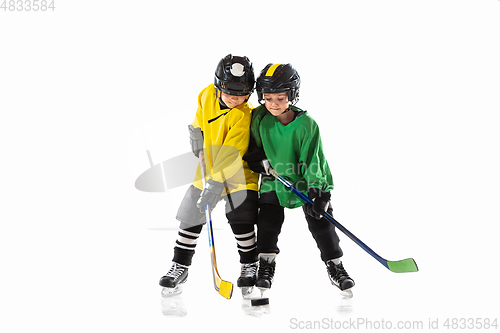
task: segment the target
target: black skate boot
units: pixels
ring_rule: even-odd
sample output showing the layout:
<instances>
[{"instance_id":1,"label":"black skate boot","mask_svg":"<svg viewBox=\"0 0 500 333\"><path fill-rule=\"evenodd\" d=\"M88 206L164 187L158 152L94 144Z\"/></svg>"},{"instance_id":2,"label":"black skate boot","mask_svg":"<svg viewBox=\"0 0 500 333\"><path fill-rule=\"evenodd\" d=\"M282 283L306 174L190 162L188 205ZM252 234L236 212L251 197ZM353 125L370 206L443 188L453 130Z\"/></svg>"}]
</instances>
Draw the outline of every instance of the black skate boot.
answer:
<instances>
[{"instance_id":1,"label":"black skate boot","mask_svg":"<svg viewBox=\"0 0 500 333\"><path fill-rule=\"evenodd\" d=\"M344 268L341 262L336 265L332 259L326 262L328 274L330 279L331 283L337 287L342 291L347 291L355 285L354 281L350 278L348 274Z\"/></svg>"},{"instance_id":2,"label":"black skate boot","mask_svg":"<svg viewBox=\"0 0 500 333\"><path fill-rule=\"evenodd\" d=\"M258 267L258 262L253 263L246 263L241 265L241 272L240 276L237 281L237 286L241 288L242 296L247 297L253 292L253 288L255 284L257 271Z\"/></svg>"},{"instance_id":3,"label":"black skate boot","mask_svg":"<svg viewBox=\"0 0 500 333\"><path fill-rule=\"evenodd\" d=\"M159 282L160 286L164 287L162 291L162 295L167 296L178 294L182 293L182 285L187 281L188 271L188 266L186 266L173 262L172 266L166 275L161 278Z\"/></svg>"},{"instance_id":4,"label":"black skate boot","mask_svg":"<svg viewBox=\"0 0 500 333\"><path fill-rule=\"evenodd\" d=\"M241 272L240 276L237 281L237 286L240 287L251 287L255 285L257 270L258 266L258 262L254 262L256 263L246 263L241 265Z\"/></svg>"},{"instance_id":5,"label":"black skate boot","mask_svg":"<svg viewBox=\"0 0 500 333\"><path fill-rule=\"evenodd\" d=\"M262 290L271 288L272 283L274 278L275 268L276 262L275 264L275 260L276 254L272 255L264 255L260 256L259 263L259 267L257 279L255 285Z\"/></svg>"}]
</instances>

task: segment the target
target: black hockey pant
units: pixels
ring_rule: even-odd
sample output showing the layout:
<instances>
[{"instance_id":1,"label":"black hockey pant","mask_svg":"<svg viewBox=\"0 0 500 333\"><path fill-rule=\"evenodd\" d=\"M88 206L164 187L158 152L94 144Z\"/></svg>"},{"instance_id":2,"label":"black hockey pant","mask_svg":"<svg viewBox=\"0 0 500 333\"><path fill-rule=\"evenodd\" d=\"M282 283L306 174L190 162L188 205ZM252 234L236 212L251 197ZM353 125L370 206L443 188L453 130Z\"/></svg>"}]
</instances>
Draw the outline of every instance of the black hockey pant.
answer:
<instances>
[{"instance_id":1,"label":"black hockey pant","mask_svg":"<svg viewBox=\"0 0 500 333\"><path fill-rule=\"evenodd\" d=\"M278 247L278 239L284 220L284 207L280 206L277 200L272 199L262 200L259 206L260 209L257 221L257 249L258 253L274 253L278 254L280 251ZM321 259L325 261L342 257L343 253L339 243L339 238L335 230L335 226L324 218L317 220L304 212L305 216L310 232L315 240L320 253ZM330 204L329 213L332 214L332 208ZM300 246L300 240L297 240L297 246Z\"/></svg>"}]
</instances>

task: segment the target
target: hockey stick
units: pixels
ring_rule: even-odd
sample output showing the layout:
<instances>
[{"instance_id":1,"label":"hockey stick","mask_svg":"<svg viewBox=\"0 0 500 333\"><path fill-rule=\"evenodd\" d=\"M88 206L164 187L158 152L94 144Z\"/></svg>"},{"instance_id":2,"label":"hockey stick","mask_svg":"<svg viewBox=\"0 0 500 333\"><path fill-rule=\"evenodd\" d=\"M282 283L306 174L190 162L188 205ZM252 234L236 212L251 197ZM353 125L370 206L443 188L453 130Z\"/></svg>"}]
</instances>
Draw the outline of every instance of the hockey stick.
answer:
<instances>
[{"instance_id":1,"label":"hockey stick","mask_svg":"<svg viewBox=\"0 0 500 333\"><path fill-rule=\"evenodd\" d=\"M324 217L332 223L358 245L364 250L388 269L393 272L397 273L412 272L417 272L418 268L414 259L410 258L398 261L389 261L383 258L376 253L353 234L332 217L328 212L325 212ZM302 199L304 202L312 204L313 202L308 196L304 194L294 187L291 183L280 176L275 170L270 167L269 169L269 173L281 182L285 186Z\"/></svg>"},{"instance_id":2,"label":"hockey stick","mask_svg":"<svg viewBox=\"0 0 500 333\"><path fill-rule=\"evenodd\" d=\"M205 208L205 213L208 233L209 243L211 254L212 272L213 274L214 286L217 292L224 297L228 299L232 298L233 287L232 283L221 279L217 268L215 248L211 215L210 205L208 203ZM205 178L206 176L204 155L203 151L200 151L199 156L202 182L204 187L206 182Z\"/></svg>"}]
</instances>

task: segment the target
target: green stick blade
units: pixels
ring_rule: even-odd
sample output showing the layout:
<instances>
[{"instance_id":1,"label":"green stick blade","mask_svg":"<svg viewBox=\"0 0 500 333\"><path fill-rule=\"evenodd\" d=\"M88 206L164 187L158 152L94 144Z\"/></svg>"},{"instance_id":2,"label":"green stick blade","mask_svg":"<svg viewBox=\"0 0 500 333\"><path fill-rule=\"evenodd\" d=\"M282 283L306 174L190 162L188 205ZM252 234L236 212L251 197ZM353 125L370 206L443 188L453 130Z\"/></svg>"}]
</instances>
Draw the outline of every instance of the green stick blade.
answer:
<instances>
[{"instance_id":1,"label":"green stick blade","mask_svg":"<svg viewBox=\"0 0 500 333\"><path fill-rule=\"evenodd\" d=\"M388 266L389 270L396 273L417 272L418 272L418 268L416 262L411 258L410 258L398 261L387 261Z\"/></svg>"}]
</instances>

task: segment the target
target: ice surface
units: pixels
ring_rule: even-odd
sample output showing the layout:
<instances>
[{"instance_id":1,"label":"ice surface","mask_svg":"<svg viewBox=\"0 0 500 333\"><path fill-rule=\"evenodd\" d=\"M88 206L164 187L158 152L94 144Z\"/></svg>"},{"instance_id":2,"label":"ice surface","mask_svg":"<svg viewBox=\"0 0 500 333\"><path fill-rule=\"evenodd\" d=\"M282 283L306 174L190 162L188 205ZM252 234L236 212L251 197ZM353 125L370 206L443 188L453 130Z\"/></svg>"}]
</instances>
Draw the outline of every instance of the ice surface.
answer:
<instances>
[{"instance_id":1,"label":"ice surface","mask_svg":"<svg viewBox=\"0 0 500 333\"><path fill-rule=\"evenodd\" d=\"M499 315L498 241L500 176L498 116L500 83L499 14L499 1L455 0L429 1L256 1L251 2L217 1L147 1L67 1L52 12L2 11L0 20L1 50L0 100L1 184L0 280L1 332L148 332L286 332L321 324L333 331L338 323L397 321L424 324L418 332L429 331L429 323L448 318L493 318ZM420 272L394 275L340 233L345 268L356 282L352 298L344 297L332 286L300 210L288 211L279 244L281 249L268 307L253 307L237 291L230 301L214 292L207 240L203 233L182 295L163 298L158 281L170 268L177 227L175 215L184 191L146 193L135 190L135 179L150 166L146 150L151 152L154 165L190 151L186 126L193 121L198 93L212 81L216 63L228 53L249 56L257 73L269 63L291 62L302 78L299 106L307 110L319 124L325 151L336 184L332 196L335 218L388 261L414 257ZM240 271L235 241L218 206L213 218L220 276L235 283ZM249 100L257 106L256 93Z\"/></svg>"}]
</instances>

